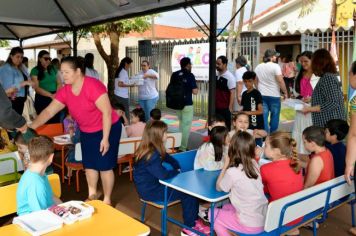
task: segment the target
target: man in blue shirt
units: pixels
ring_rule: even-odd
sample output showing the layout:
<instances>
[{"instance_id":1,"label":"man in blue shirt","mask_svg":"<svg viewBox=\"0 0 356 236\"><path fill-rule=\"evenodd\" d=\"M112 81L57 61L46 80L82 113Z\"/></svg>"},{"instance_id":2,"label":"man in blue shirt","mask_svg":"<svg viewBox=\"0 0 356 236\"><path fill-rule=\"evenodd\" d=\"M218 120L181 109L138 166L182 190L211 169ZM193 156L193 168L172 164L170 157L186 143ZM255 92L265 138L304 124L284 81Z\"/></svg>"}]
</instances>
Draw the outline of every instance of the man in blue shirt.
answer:
<instances>
[{"instance_id":1,"label":"man in blue shirt","mask_svg":"<svg viewBox=\"0 0 356 236\"><path fill-rule=\"evenodd\" d=\"M49 182L46 174L45 173L46 169L52 162L54 153L54 149L53 142L48 137L42 136L38 136L40 137L35 137L30 140L28 149L30 157L30 163L29 167L21 178L18 187L16 196L17 206L17 212L18 216L30 213L36 211L46 209L55 204L61 203L61 200L54 196Z\"/></svg>"},{"instance_id":2,"label":"man in blue shirt","mask_svg":"<svg viewBox=\"0 0 356 236\"><path fill-rule=\"evenodd\" d=\"M184 83L185 101L185 107L181 110L177 110L177 114L179 121L179 129L182 134L182 139L180 149L180 151L186 151L187 149L188 140L192 123L194 113L192 95L193 93L194 95L198 94L198 90L194 74L191 73L192 66L191 61L189 57L185 57L180 60L181 70L177 71L172 74L171 79L182 79Z\"/></svg>"}]
</instances>

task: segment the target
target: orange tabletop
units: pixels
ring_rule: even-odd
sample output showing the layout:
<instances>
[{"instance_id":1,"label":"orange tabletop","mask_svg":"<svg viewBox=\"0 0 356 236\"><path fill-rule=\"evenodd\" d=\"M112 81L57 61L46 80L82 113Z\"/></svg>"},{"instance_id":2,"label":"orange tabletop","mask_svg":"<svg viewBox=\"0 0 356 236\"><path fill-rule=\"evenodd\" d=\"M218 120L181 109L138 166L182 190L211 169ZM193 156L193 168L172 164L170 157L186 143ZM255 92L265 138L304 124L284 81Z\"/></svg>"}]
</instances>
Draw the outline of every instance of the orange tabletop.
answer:
<instances>
[{"instance_id":1,"label":"orange tabletop","mask_svg":"<svg viewBox=\"0 0 356 236\"><path fill-rule=\"evenodd\" d=\"M44 235L53 236L84 236L93 235L104 236L116 235L135 236L139 235L142 236L150 234L150 228L147 226L114 208L105 204L101 201L97 200L86 202L92 206L96 209L91 218L76 222L70 225L63 225L63 227L57 230L56 230ZM25 231L18 225L11 224L0 228L0 235L22 236L27 236L30 234Z\"/></svg>"}]
</instances>

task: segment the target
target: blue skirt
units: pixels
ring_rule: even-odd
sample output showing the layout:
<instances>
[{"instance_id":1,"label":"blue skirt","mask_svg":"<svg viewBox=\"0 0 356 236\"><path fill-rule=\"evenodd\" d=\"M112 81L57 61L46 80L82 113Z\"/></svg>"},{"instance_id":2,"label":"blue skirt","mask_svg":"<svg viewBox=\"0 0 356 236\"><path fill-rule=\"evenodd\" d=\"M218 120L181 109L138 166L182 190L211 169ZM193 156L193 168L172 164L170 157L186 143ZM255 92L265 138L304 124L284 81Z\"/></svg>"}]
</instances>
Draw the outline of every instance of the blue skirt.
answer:
<instances>
[{"instance_id":1,"label":"blue skirt","mask_svg":"<svg viewBox=\"0 0 356 236\"><path fill-rule=\"evenodd\" d=\"M109 139L110 146L108 151L103 157L100 151L100 143L102 139L103 135L102 130L96 132L90 133L82 132L80 137L82 153L82 162L85 169L93 169L99 171L104 171L111 170L116 167L117 163L118 151L121 134L122 125L120 121L119 121L112 125L110 132Z\"/></svg>"}]
</instances>

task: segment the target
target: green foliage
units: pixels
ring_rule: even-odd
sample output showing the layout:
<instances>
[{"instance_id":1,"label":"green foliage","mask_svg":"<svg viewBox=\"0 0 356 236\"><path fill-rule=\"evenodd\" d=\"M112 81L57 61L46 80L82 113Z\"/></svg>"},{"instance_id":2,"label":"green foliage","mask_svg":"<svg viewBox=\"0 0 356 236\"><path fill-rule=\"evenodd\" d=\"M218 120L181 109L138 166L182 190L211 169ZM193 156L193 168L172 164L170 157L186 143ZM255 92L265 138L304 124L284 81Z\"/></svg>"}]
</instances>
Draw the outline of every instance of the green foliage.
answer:
<instances>
[{"instance_id":1,"label":"green foliage","mask_svg":"<svg viewBox=\"0 0 356 236\"><path fill-rule=\"evenodd\" d=\"M8 40L0 40L0 47L9 47L10 45Z\"/></svg>"},{"instance_id":2,"label":"green foliage","mask_svg":"<svg viewBox=\"0 0 356 236\"><path fill-rule=\"evenodd\" d=\"M112 31L117 32L122 36L131 32L143 32L149 28L150 26L150 16L144 16L142 17L138 17L130 19L118 21L90 27L89 31L93 33L100 33L106 36Z\"/></svg>"}]
</instances>

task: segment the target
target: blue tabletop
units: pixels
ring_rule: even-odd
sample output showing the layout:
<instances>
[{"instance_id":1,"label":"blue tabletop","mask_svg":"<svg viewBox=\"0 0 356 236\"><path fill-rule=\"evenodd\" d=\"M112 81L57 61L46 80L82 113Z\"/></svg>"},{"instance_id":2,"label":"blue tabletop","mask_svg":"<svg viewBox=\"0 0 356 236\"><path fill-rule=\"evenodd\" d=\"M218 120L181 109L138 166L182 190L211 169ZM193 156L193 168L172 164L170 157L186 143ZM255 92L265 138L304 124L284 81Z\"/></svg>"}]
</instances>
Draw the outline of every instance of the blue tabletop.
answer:
<instances>
[{"instance_id":1,"label":"blue tabletop","mask_svg":"<svg viewBox=\"0 0 356 236\"><path fill-rule=\"evenodd\" d=\"M203 169L194 170L185 172L179 174L173 178L168 180L160 180L160 183L169 187L180 191L204 200L210 202L217 202L228 198L229 194L225 192L220 192L216 190L216 182L220 172L220 170L216 171L207 171Z\"/></svg>"}]
</instances>

